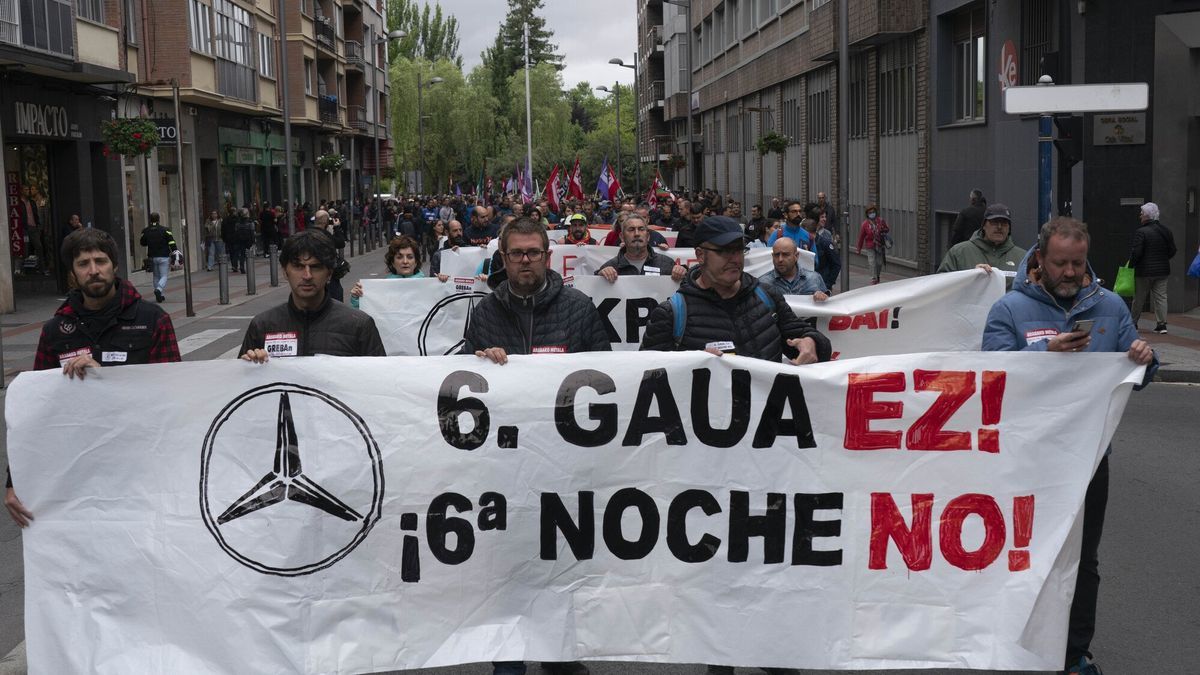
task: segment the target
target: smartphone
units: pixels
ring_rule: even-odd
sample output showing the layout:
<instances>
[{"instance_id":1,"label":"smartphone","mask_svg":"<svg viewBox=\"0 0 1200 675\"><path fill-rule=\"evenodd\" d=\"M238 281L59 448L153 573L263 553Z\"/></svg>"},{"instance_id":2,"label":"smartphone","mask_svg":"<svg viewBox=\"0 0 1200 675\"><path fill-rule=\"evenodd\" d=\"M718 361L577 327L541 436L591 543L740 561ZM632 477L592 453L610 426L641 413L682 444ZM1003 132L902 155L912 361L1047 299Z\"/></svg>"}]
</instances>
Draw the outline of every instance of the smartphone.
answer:
<instances>
[{"instance_id":1,"label":"smartphone","mask_svg":"<svg viewBox=\"0 0 1200 675\"><path fill-rule=\"evenodd\" d=\"M1076 321L1072 329L1072 332L1082 332L1089 333L1093 330L1094 320L1088 319L1086 320L1080 320Z\"/></svg>"}]
</instances>

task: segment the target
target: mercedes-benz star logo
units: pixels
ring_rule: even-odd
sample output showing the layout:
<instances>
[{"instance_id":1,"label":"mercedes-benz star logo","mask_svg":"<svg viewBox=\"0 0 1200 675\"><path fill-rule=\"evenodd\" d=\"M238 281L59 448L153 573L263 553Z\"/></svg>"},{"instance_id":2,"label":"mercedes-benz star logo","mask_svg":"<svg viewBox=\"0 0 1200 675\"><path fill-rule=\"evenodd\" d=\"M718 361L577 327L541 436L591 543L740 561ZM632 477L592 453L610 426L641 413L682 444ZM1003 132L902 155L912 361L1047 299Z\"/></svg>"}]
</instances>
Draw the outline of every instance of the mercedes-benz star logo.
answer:
<instances>
[{"instance_id":1,"label":"mercedes-benz star logo","mask_svg":"<svg viewBox=\"0 0 1200 675\"><path fill-rule=\"evenodd\" d=\"M425 356L440 349L443 355L457 354L465 343L465 337L469 327L476 300L484 299L491 293L479 291L464 291L447 296L433 305L427 314L418 331L417 341L419 354ZM459 320L463 321L462 337L448 347L440 343L444 336L455 334L452 324ZM460 317L455 310L462 313L465 307L457 303L466 299L465 315Z\"/></svg>"},{"instance_id":2,"label":"mercedes-benz star logo","mask_svg":"<svg viewBox=\"0 0 1200 675\"><path fill-rule=\"evenodd\" d=\"M341 402L317 390L292 384L277 383L247 391L222 409L205 438L201 470L201 506L205 524L223 550L239 562L262 573L286 576L307 574L333 565L360 544L380 516L383 492L383 477L380 451L362 419ZM269 454L260 451L269 441L268 433L274 436L274 460L266 474L260 472ZM273 407L275 425L271 429L267 416ZM297 419L307 420L298 434Z\"/></svg>"}]
</instances>

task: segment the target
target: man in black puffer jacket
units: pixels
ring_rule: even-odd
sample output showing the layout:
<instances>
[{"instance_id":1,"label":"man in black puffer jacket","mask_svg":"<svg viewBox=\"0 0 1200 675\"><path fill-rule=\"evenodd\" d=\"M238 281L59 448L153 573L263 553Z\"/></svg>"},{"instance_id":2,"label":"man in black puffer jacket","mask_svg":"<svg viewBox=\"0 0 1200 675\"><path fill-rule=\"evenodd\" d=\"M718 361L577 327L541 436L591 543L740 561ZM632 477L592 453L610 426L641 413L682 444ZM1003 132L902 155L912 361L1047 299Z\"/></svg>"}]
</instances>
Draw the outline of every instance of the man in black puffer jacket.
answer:
<instances>
[{"instance_id":1,"label":"man in black puffer jacket","mask_svg":"<svg viewBox=\"0 0 1200 675\"><path fill-rule=\"evenodd\" d=\"M311 356L318 354L337 356L385 356L386 352L373 319L363 312L332 300L327 290L337 262L333 238L323 230L309 229L291 236L285 240L280 256L280 264L291 288L291 294L286 303L258 314L251 321L246 332L241 350L241 359L263 364L271 357Z\"/></svg>"},{"instance_id":2,"label":"man in black puffer jacket","mask_svg":"<svg viewBox=\"0 0 1200 675\"><path fill-rule=\"evenodd\" d=\"M1169 260L1178 252L1171 231L1159 222L1159 208L1153 202L1142 205L1139 216L1141 224L1134 234L1129 265L1135 269L1135 293L1131 312L1135 329L1148 294L1151 298L1157 322L1154 331L1160 334L1167 334L1167 282L1170 271Z\"/></svg>"},{"instance_id":3,"label":"man in black puffer jacket","mask_svg":"<svg viewBox=\"0 0 1200 675\"><path fill-rule=\"evenodd\" d=\"M832 346L827 338L806 321L795 316L781 293L772 287L760 284L757 279L743 271L745 258L745 239L740 226L732 219L722 216L704 218L696 230L696 252L699 263L688 272L675 299L664 302L651 312L641 345L641 350L704 350L716 353L733 353L779 363L785 355L797 365L830 360ZM676 303L682 303L685 314L681 332L676 326Z\"/></svg>"},{"instance_id":4,"label":"man in black puffer jacket","mask_svg":"<svg viewBox=\"0 0 1200 675\"><path fill-rule=\"evenodd\" d=\"M564 286L562 276L548 268L551 253L546 229L538 221L522 216L507 224L501 232L499 250L505 259L506 279L473 310L465 338L463 353L471 353L502 365L506 363L510 354L520 355L611 350L611 345L599 314L590 298L578 290ZM551 675L588 675L589 669L579 662L542 663L543 670ZM494 662L494 675L522 675L527 671L523 662Z\"/></svg>"}]
</instances>

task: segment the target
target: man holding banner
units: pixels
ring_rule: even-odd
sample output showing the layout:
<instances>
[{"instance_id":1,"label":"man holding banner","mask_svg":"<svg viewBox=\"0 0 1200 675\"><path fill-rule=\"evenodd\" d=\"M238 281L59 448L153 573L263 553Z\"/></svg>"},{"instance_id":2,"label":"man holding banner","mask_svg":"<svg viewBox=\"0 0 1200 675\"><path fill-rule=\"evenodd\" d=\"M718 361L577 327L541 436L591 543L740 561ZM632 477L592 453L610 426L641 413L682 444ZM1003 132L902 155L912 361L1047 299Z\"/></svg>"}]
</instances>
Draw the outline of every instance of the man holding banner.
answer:
<instances>
[{"instance_id":1,"label":"man holding banner","mask_svg":"<svg viewBox=\"0 0 1200 675\"><path fill-rule=\"evenodd\" d=\"M529 218L518 218L507 225L501 234L499 249L505 260L508 278L476 307L465 336L464 353L473 353L501 365L507 363L509 354L517 355L611 351L611 345L598 313L590 298L574 288L565 287L561 275L548 269L551 253L548 234L541 224ZM588 675L588 668L579 662L543 663L543 669L555 675ZM527 666L521 662L494 662L494 675L524 675Z\"/></svg>"},{"instance_id":2,"label":"man holding banner","mask_svg":"<svg viewBox=\"0 0 1200 675\"><path fill-rule=\"evenodd\" d=\"M776 240L772 247L772 257L773 269L758 278L760 282L774 287L784 294L791 295L812 295L813 299L820 302L828 299L828 290L822 277L814 271L805 270L798 265L799 255L797 244L787 236Z\"/></svg>"},{"instance_id":3,"label":"man holding banner","mask_svg":"<svg viewBox=\"0 0 1200 675\"><path fill-rule=\"evenodd\" d=\"M744 270L746 247L741 226L729 217L713 216L704 219L695 230L697 264L687 273L678 292L651 312L641 346L642 350L676 351L681 350L705 350L716 354L729 353L778 362L785 356L796 365L829 361L832 351L829 339L794 314L778 290L763 284Z\"/></svg>"},{"instance_id":4,"label":"man holding banner","mask_svg":"<svg viewBox=\"0 0 1200 675\"><path fill-rule=\"evenodd\" d=\"M1139 390L1151 381L1159 363L1148 343L1138 338L1129 312L1121 298L1100 286L1087 260L1090 239L1086 224L1069 217L1058 217L1043 225L1036 248L1024 257L1018 268L1012 291L998 300L989 313L982 341L984 351L1125 352L1134 363L1148 366ZM1065 666L1070 673L1101 675L1100 669L1091 662L1090 643L1094 633L1099 580L1098 553L1108 495L1110 446L1094 472L1084 499L1083 528L1080 559L1069 620Z\"/></svg>"},{"instance_id":5,"label":"man holding banner","mask_svg":"<svg viewBox=\"0 0 1200 675\"><path fill-rule=\"evenodd\" d=\"M635 275L664 275L668 269L673 280L680 283L686 274L686 268L670 258L649 248L649 230L647 220L640 215L630 214L621 219L620 234L622 248L615 257L607 261L595 272L610 282L615 282L618 276Z\"/></svg>"}]
</instances>

